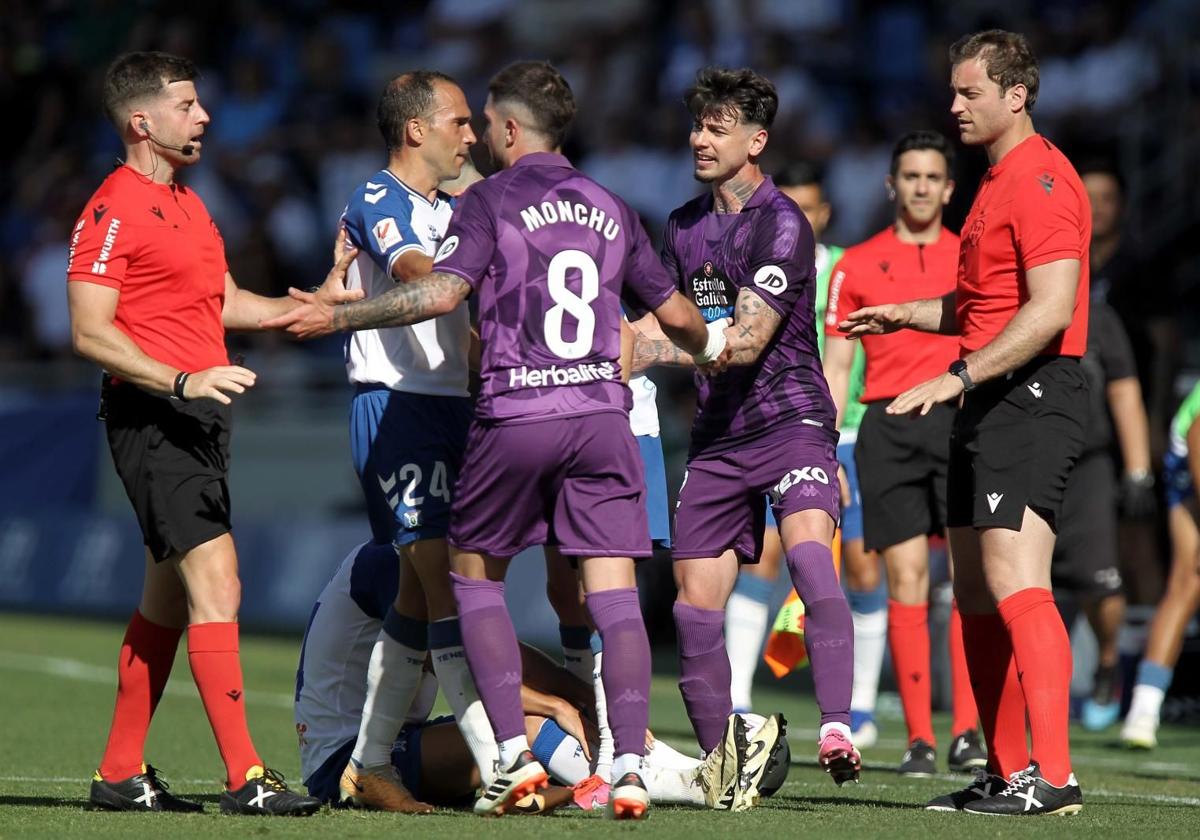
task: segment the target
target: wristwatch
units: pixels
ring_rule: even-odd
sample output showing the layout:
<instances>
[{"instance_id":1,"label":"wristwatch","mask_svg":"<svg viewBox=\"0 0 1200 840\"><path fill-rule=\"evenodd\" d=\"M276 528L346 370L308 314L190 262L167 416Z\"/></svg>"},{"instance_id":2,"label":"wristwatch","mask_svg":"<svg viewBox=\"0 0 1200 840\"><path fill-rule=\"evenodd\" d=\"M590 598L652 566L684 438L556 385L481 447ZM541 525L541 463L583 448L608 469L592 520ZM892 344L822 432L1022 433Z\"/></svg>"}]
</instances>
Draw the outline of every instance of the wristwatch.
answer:
<instances>
[{"instance_id":1,"label":"wristwatch","mask_svg":"<svg viewBox=\"0 0 1200 840\"><path fill-rule=\"evenodd\" d=\"M948 372L958 377L963 382L964 391L968 392L974 389L976 386L974 382L968 374L966 361L962 359L957 359L949 365Z\"/></svg>"}]
</instances>

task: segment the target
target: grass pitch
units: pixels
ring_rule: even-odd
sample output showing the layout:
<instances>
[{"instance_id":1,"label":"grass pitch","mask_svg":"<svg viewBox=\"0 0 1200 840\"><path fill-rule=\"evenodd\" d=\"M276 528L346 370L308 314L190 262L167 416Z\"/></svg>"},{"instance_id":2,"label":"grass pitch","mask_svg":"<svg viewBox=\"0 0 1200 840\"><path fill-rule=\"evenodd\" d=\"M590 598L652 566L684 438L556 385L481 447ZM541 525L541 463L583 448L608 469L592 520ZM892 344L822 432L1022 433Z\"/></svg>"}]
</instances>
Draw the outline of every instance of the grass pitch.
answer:
<instances>
[{"instance_id":1,"label":"grass pitch","mask_svg":"<svg viewBox=\"0 0 1200 840\"><path fill-rule=\"evenodd\" d=\"M593 814L567 812L536 819L513 817L486 821L469 813L446 812L424 818L325 810L310 818L290 820L221 816L217 803L223 769L188 669L182 652L146 743L146 755L164 774L174 792L205 803L205 815L97 813L85 810L90 776L100 757L112 710L115 681L114 661L124 629L120 624L0 614L0 692L4 719L0 769L0 838L46 836L130 837L143 834L182 837L273 836L378 837L394 831L427 838L556 836L580 837L628 831L655 838L762 837L873 837L969 838L1011 835L1069 837L1197 836L1200 826L1200 730L1164 727L1154 753L1128 753L1115 746L1116 733L1073 733L1074 765L1084 791L1085 806L1081 815L1020 821L925 812L919 807L932 796L964 785L964 777L944 775L928 780L903 779L892 771L905 747L902 721L883 719L881 744L864 753L863 783L839 789L815 766L815 713L812 697L764 683L755 688L760 711L783 711L788 718L794 763L787 784L775 797L749 813L738 815L658 806L643 824L612 824ZM299 785L298 757L290 708L298 640L247 635L241 640L250 726L263 758ZM654 679L651 722L657 735L688 753L695 748L672 675ZM949 741L945 716L934 719L943 745Z\"/></svg>"}]
</instances>

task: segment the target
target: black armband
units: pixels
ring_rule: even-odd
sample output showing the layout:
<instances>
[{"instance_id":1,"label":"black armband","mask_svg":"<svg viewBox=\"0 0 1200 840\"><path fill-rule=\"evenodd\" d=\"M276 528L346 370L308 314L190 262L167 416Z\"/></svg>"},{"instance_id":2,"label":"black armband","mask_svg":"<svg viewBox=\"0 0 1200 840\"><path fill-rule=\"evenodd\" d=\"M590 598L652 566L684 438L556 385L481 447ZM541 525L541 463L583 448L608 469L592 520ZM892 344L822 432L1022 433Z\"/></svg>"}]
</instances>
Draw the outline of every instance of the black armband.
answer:
<instances>
[{"instance_id":1,"label":"black armband","mask_svg":"<svg viewBox=\"0 0 1200 840\"><path fill-rule=\"evenodd\" d=\"M189 401L184 393L185 385L190 374L184 371L180 371L175 378L172 390L172 397L182 402Z\"/></svg>"}]
</instances>

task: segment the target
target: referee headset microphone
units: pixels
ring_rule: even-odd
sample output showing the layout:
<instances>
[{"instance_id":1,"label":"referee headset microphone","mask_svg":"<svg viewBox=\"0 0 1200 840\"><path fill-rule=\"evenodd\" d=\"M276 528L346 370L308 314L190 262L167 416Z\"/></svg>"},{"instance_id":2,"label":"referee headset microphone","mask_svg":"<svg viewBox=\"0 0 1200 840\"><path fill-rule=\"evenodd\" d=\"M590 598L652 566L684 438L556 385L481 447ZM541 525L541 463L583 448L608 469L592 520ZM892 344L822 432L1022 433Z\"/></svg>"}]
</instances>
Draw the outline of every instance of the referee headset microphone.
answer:
<instances>
[{"instance_id":1,"label":"referee headset microphone","mask_svg":"<svg viewBox=\"0 0 1200 840\"><path fill-rule=\"evenodd\" d=\"M186 156L191 156L194 152L194 146L191 142L180 145L174 145L166 143L157 138L151 131L146 120L140 121L140 127L149 137L152 141L161 147L177 151Z\"/></svg>"}]
</instances>

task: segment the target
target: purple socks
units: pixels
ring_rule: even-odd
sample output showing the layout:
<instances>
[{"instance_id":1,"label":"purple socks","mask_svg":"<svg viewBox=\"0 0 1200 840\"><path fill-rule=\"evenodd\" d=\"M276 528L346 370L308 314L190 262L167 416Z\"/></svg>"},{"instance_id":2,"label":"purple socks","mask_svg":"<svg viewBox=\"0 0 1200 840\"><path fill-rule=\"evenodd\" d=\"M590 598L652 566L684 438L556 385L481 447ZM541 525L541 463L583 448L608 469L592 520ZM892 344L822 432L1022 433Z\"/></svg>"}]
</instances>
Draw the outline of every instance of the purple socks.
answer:
<instances>
[{"instance_id":1,"label":"purple socks","mask_svg":"<svg viewBox=\"0 0 1200 840\"><path fill-rule=\"evenodd\" d=\"M727 719L733 710L730 691L731 671L724 640L724 610L706 610L676 601L673 612L677 630L680 656L680 689L688 715L701 748L707 753L712 751L721 741ZM605 665L609 659L606 649Z\"/></svg>"},{"instance_id":2,"label":"purple socks","mask_svg":"<svg viewBox=\"0 0 1200 840\"><path fill-rule=\"evenodd\" d=\"M525 734L524 716L521 698L521 657L514 628L505 602L503 582L470 579L451 573L454 596L457 604L463 645L470 671L498 743Z\"/></svg>"},{"instance_id":3,"label":"purple socks","mask_svg":"<svg viewBox=\"0 0 1200 840\"><path fill-rule=\"evenodd\" d=\"M648 700L651 676L650 650L636 588L622 588L586 594L586 604L603 643L602 678L607 704L608 723L613 734L614 754L644 755L646 732L648 725Z\"/></svg>"},{"instance_id":4,"label":"purple socks","mask_svg":"<svg viewBox=\"0 0 1200 840\"><path fill-rule=\"evenodd\" d=\"M805 607L805 643L811 665L817 702L821 712L821 723L845 723L848 727L853 678L853 624L850 610L834 570L832 550L821 543L811 541L798 544L786 553L787 564L794 587Z\"/></svg>"}]
</instances>

